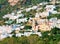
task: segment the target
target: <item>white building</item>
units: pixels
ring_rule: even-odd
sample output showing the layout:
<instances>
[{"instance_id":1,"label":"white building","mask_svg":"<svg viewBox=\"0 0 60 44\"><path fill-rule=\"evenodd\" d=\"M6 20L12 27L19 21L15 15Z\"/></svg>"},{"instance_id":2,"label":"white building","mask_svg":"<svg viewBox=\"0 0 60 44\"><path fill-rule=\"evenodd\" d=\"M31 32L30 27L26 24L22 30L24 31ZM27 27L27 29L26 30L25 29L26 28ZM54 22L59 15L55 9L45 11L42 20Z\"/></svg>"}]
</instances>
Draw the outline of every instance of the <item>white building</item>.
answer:
<instances>
[{"instance_id":1,"label":"white building","mask_svg":"<svg viewBox=\"0 0 60 44\"><path fill-rule=\"evenodd\" d=\"M56 27L60 29L60 19L58 19L57 22Z\"/></svg>"},{"instance_id":2,"label":"white building","mask_svg":"<svg viewBox=\"0 0 60 44\"><path fill-rule=\"evenodd\" d=\"M33 10L37 9L39 7L37 6L33 6L32 9Z\"/></svg>"},{"instance_id":3,"label":"white building","mask_svg":"<svg viewBox=\"0 0 60 44\"><path fill-rule=\"evenodd\" d=\"M28 12L33 8L26 8L25 11Z\"/></svg>"},{"instance_id":4,"label":"white building","mask_svg":"<svg viewBox=\"0 0 60 44\"><path fill-rule=\"evenodd\" d=\"M56 7L55 5L46 5L45 9L46 7L46 11L51 12L53 14L57 14L57 11L53 9L57 8Z\"/></svg>"},{"instance_id":5,"label":"white building","mask_svg":"<svg viewBox=\"0 0 60 44\"><path fill-rule=\"evenodd\" d=\"M22 23L27 22L27 18L23 18L21 19L17 19L16 22L19 23L24 22Z\"/></svg>"}]
</instances>

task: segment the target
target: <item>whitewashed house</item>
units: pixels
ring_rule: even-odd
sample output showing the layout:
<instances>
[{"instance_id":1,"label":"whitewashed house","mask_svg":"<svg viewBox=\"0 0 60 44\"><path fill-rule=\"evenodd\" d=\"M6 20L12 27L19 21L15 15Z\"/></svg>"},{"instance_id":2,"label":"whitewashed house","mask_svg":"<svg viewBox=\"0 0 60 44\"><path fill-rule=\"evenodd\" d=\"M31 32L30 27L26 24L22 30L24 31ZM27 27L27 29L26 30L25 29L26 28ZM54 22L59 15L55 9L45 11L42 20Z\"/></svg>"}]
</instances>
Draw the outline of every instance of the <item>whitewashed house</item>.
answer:
<instances>
[{"instance_id":1,"label":"whitewashed house","mask_svg":"<svg viewBox=\"0 0 60 44\"><path fill-rule=\"evenodd\" d=\"M22 29L26 26L20 26L20 29Z\"/></svg>"},{"instance_id":2,"label":"whitewashed house","mask_svg":"<svg viewBox=\"0 0 60 44\"><path fill-rule=\"evenodd\" d=\"M21 37L22 34L20 33L18 33L14 36L19 37Z\"/></svg>"},{"instance_id":3,"label":"whitewashed house","mask_svg":"<svg viewBox=\"0 0 60 44\"><path fill-rule=\"evenodd\" d=\"M14 11L13 13L12 11L11 15L15 15Z\"/></svg>"},{"instance_id":4,"label":"whitewashed house","mask_svg":"<svg viewBox=\"0 0 60 44\"><path fill-rule=\"evenodd\" d=\"M35 17L38 18L40 17L39 13L36 13Z\"/></svg>"},{"instance_id":5,"label":"whitewashed house","mask_svg":"<svg viewBox=\"0 0 60 44\"><path fill-rule=\"evenodd\" d=\"M49 16L49 12L45 11L41 13L40 14L40 15L42 18L47 17Z\"/></svg>"},{"instance_id":6,"label":"whitewashed house","mask_svg":"<svg viewBox=\"0 0 60 44\"><path fill-rule=\"evenodd\" d=\"M53 5L46 5L46 7L45 7L47 11L52 12L54 10L55 6Z\"/></svg>"},{"instance_id":7,"label":"whitewashed house","mask_svg":"<svg viewBox=\"0 0 60 44\"><path fill-rule=\"evenodd\" d=\"M4 18L8 18L12 15L11 14L7 14L2 17Z\"/></svg>"},{"instance_id":8,"label":"whitewashed house","mask_svg":"<svg viewBox=\"0 0 60 44\"><path fill-rule=\"evenodd\" d=\"M41 32L37 32L35 33L39 36L42 36Z\"/></svg>"},{"instance_id":9,"label":"whitewashed house","mask_svg":"<svg viewBox=\"0 0 60 44\"><path fill-rule=\"evenodd\" d=\"M33 32L24 32L24 36L30 36L32 33Z\"/></svg>"},{"instance_id":10,"label":"whitewashed house","mask_svg":"<svg viewBox=\"0 0 60 44\"><path fill-rule=\"evenodd\" d=\"M26 8L25 11L28 12L33 8Z\"/></svg>"},{"instance_id":11,"label":"whitewashed house","mask_svg":"<svg viewBox=\"0 0 60 44\"><path fill-rule=\"evenodd\" d=\"M27 18L20 18L22 19L17 19L16 22L19 23L24 22L22 23L27 22Z\"/></svg>"},{"instance_id":12,"label":"whitewashed house","mask_svg":"<svg viewBox=\"0 0 60 44\"><path fill-rule=\"evenodd\" d=\"M54 5L46 5L45 9L46 7L46 11L53 13L51 14L56 14L58 12L55 10L53 10L57 7Z\"/></svg>"},{"instance_id":13,"label":"whitewashed house","mask_svg":"<svg viewBox=\"0 0 60 44\"><path fill-rule=\"evenodd\" d=\"M57 22L56 27L60 29L60 19L58 19Z\"/></svg>"},{"instance_id":14,"label":"whitewashed house","mask_svg":"<svg viewBox=\"0 0 60 44\"><path fill-rule=\"evenodd\" d=\"M48 20L50 21L48 22L52 22L51 26L54 27L56 27L57 19L58 18L52 18Z\"/></svg>"},{"instance_id":15,"label":"whitewashed house","mask_svg":"<svg viewBox=\"0 0 60 44\"><path fill-rule=\"evenodd\" d=\"M33 10L37 9L39 7L37 6L33 6L32 9Z\"/></svg>"},{"instance_id":16,"label":"whitewashed house","mask_svg":"<svg viewBox=\"0 0 60 44\"><path fill-rule=\"evenodd\" d=\"M22 12L24 10L19 10L21 11L17 11L18 14Z\"/></svg>"}]
</instances>

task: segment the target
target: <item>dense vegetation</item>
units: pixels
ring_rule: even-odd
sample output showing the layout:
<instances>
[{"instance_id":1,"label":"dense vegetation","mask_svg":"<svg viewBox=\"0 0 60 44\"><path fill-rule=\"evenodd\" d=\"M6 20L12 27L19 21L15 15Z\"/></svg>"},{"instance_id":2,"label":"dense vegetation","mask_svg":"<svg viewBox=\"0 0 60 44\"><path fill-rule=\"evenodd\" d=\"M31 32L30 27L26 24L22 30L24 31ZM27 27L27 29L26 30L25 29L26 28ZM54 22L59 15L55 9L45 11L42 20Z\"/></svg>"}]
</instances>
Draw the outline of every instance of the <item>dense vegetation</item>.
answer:
<instances>
[{"instance_id":1,"label":"dense vegetation","mask_svg":"<svg viewBox=\"0 0 60 44\"><path fill-rule=\"evenodd\" d=\"M60 44L60 33L59 35L60 31L59 33L60 30L58 29L56 30L55 28L53 32L53 30L50 32L46 32L42 33L42 37L40 37L37 35L33 35L26 37L27 36L18 37L14 37L8 38L10 37L3 39L5 40L0 41L0 44ZM50 34L49 35L49 33L50 33Z\"/></svg>"}]
</instances>

